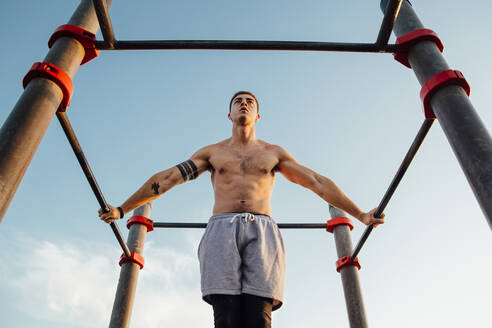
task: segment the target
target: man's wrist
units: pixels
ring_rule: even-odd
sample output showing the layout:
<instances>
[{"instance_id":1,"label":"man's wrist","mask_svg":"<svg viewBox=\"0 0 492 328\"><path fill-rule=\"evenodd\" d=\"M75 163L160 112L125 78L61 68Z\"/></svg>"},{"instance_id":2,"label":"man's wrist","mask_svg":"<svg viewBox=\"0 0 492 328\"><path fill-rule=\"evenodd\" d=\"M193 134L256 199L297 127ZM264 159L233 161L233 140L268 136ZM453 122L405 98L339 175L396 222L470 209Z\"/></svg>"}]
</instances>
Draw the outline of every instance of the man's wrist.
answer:
<instances>
[{"instance_id":1,"label":"man's wrist","mask_svg":"<svg viewBox=\"0 0 492 328\"><path fill-rule=\"evenodd\" d=\"M357 218L359 221L363 222L365 212L359 210L359 212L357 216L354 217Z\"/></svg>"},{"instance_id":2,"label":"man's wrist","mask_svg":"<svg viewBox=\"0 0 492 328\"><path fill-rule=\"evenodd\" d=\"M119 211L120 217L118 218L122 219L124 217L124 213L121 207L117 207L118 211Z\"/></svg>"}]
</instances>

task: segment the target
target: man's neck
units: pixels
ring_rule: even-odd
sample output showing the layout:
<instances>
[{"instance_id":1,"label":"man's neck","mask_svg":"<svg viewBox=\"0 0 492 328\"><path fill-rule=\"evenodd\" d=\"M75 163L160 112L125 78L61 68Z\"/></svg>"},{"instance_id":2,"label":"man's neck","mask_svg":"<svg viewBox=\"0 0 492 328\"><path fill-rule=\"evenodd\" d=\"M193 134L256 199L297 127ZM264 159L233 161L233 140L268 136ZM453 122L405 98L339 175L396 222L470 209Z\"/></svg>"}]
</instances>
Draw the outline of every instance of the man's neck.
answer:
<instances>
[{"instance_id":1,"label":"man's neck","mask_svg":"<svg viewBox=\"0 0 492 328\"><path fill-rule=\"evenodd\" d=\"M231 139L233 144L243 145L247 145L252 143L256 141L255 128L254 124L250 124L242 125L234 123L232 133L232 137Z\"/></svg>"}]
</instances>

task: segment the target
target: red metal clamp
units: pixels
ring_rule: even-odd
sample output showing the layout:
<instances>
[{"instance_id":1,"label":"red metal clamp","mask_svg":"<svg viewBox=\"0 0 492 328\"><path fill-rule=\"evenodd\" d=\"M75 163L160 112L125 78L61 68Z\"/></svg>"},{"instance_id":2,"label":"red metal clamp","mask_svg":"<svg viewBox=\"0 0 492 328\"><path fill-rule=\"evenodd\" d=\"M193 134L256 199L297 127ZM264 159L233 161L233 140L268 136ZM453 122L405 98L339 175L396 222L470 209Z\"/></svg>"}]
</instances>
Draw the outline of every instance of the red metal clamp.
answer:
<instances>
[{"instance_id":1,"label":"red metal clamp","mask_svg":"<svg viewBox=\"0 0 492 328\"><path fill-rule=\"evenodd\" d=\"M362 269L357 257L353 262L350 258L350 256L346 255L348 256L345 256L336 261L337 269L336 267L337 272L340 272L341 268L342 268L347 265L355 265L358 269L358 270Z\"/></svg>"},{"instance_id":2,"label":"red metal clamp","mask_svg":"<svg viewBox=\"0 0 492 328\"><path fill-rule=\"evenodd\" d=\"M61 37L71 37L75 39L81 43L85 50L85 55L80 65L82 65L98 56L99 50L96 49L95 45L96 35L78 26L69 24L65 24L58 27L51 36L48 43L50 49L57 39Z\"/></svg>"},{"instance_id":3,"label":"red metal clamp","mask_svg":"<svg viewBox=\"0 0 492 328\"><path fill-rule=\"evenodd\" d=\"M140 269L143 269L144 265L144 257L139 254L135 252L131 252L131 256L129 257L125 256L125 254L123 253L120 258L119 264L121 267L124 263L131 262L138 264L140 267Z\"/></svg>"},{"instance_id":4,"label":"red metal clamp","mask_svg":"<svg viewBox=\"0 0 492 328\"><path fill-rule=\"evenodd\" d=\"M394 58L401 63L407 67L411 68L410 64L408 61L408 55L412 47L417 43L423 41L433 41L442 53L444 49L444 45L435 32L429 29L418 29L404 35L398 38L396 42L397 48L396 52L394 54Z\"/></svg>"},{"instance_id":5,"label":"red metal clamp","mask_svg":"<svg viewBox=\"0 0 492 328\"><path fill-rule=\"evenodd\" d=\"M436 117L432 109L431 103L431 99L434 94L440 89L447 86L452 85L457 85L463 88L467 95L470 96L470 87L468 83L461 72L456 70L446 70L439 73L428 79L422 87L420 93L420 97L423 103L425 116L427 118L435 119Z\"/></svg>"},{"instance_id":6,"label":"red metal clamp","mask_svg":"<svg viewBox=\"0 0 492 328\"><path fill-rule=\"evenodd\" d=\"M132 216L127 222L127 228L130 229L131 225L135 223L139 223L146 226L147 228L147 232L153 231L154 229L154 224L153 220L150 219L143 216Z\"/></svg>"},{"instance_id":7,"label":"red metal clamp","mask_svg":"<svg viewBox=\"0 0 492 328\"><path fill-rule=\"evenodd\" d=\"M65 112L69 105L72 92L73 92L73 83L70 77L62 70L56 66L50 63L46 62L36 62L25 76L23 80L23 87L26 88L26 87L32 79L40 77L50 80L58 85L61 90L63 94L63 98L60 105L58 109L59 112Z\"/></svg>"},{"instance_id":8,"label":"red metal clamp","mask_svg":"<svg viewBox=\"0 0 492 328\"><path fill-rule=\"evenodd\" d=\"M339 217L327 221L327 225L326 229L328 232L333 233L334 228L339 225L347 225L351 231L352 231L354 227L352 222L349 218L345 217Z\"/></svg>"}]
</instances>

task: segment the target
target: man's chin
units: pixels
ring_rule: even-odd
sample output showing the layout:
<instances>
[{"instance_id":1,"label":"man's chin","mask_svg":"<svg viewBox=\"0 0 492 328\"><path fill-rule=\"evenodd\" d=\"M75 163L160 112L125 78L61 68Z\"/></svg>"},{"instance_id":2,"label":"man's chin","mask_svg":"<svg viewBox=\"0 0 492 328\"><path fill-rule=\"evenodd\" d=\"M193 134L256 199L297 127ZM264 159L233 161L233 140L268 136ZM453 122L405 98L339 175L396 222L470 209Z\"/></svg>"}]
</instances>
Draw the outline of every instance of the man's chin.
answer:
<instances>
[{"instance_id":1,"label":"man's chin","mask_svg":"<svg viewBox=\"0 0 492 328\"><path fill-rule=\"evenodd\" d=\"M238 117L237 122L237 124L242 125L246 125L248 122L248 117L246 115Z\"/></svg>"}]
</instances>

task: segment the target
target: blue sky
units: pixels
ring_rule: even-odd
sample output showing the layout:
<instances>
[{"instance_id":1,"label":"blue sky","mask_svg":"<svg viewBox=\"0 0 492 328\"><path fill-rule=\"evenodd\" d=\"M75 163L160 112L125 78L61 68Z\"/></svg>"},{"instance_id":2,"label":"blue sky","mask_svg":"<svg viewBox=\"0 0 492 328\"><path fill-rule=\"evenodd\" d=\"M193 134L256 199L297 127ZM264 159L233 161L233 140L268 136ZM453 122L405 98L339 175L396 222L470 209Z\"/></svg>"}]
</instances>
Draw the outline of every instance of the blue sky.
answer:
<instances>
[{"instance_id":1,"label":"blue sky","mask_svg":"<svg viewBox=\"0 0 492 328\"><path fill-rule=\"evenodd\" d=\"M77 71L69 117L107 201L118 206L152 174L183 161L201 147L229 137L232 129L226 117L229 99L235 91L245 89L258 95L262 117L257 126L257 137L284 147L301 163L334 180L362 209L376 208L423 120L419 85L412 71L394 61L390 54L228 51L124 51L104 53ZM449 327L489 327L492 259L490 230L437 121L386 211L387 223L373 233L359 257L363 268L360 275L369 323L374 327L404 327L445 325ZM117 261L121 253L109 227L97 220L97 204L56 119L50 126L0 227L0 246L4 253L0 273L0 315L5 327L96 327L108 325L119 269ZM306 3L278 1L246 1L114 2L111 15L117 39L225 39L370 42L376 39L382 17L378 1L312 1ZM131 327L212 327L211 308L200 300L197 249L202 230L158 230L148 234L144 254L147 266L141 272ZM273 314L275 327L348 327L340 278L335 269L336 253L332 236L323 231L283 231L287 252L287 271L285 307ZM489 130L492 122L490 107L491 46L489 42L491 3L487 1L461 2L413 0L414 8L425 26L436 31L445 45L444 56L452 68L462 71L471 86L471 100ZM2 100L0 119L3 123L22 92L21 80L34 61L42 61L47 51L47 41L53 30L68 21L78 1L11 1L3 5L0 22L4 50L0 53ZM211 213L213 198L208 173L199 179L175 188L153 204L152 217L155 221L205 222ZM272 213L277 222L324 222L329 216L328 205L311 192L278 177L272 199ZM352 236L355 244L365 227L357 222Z\"/></svg>"}]
</instances>

